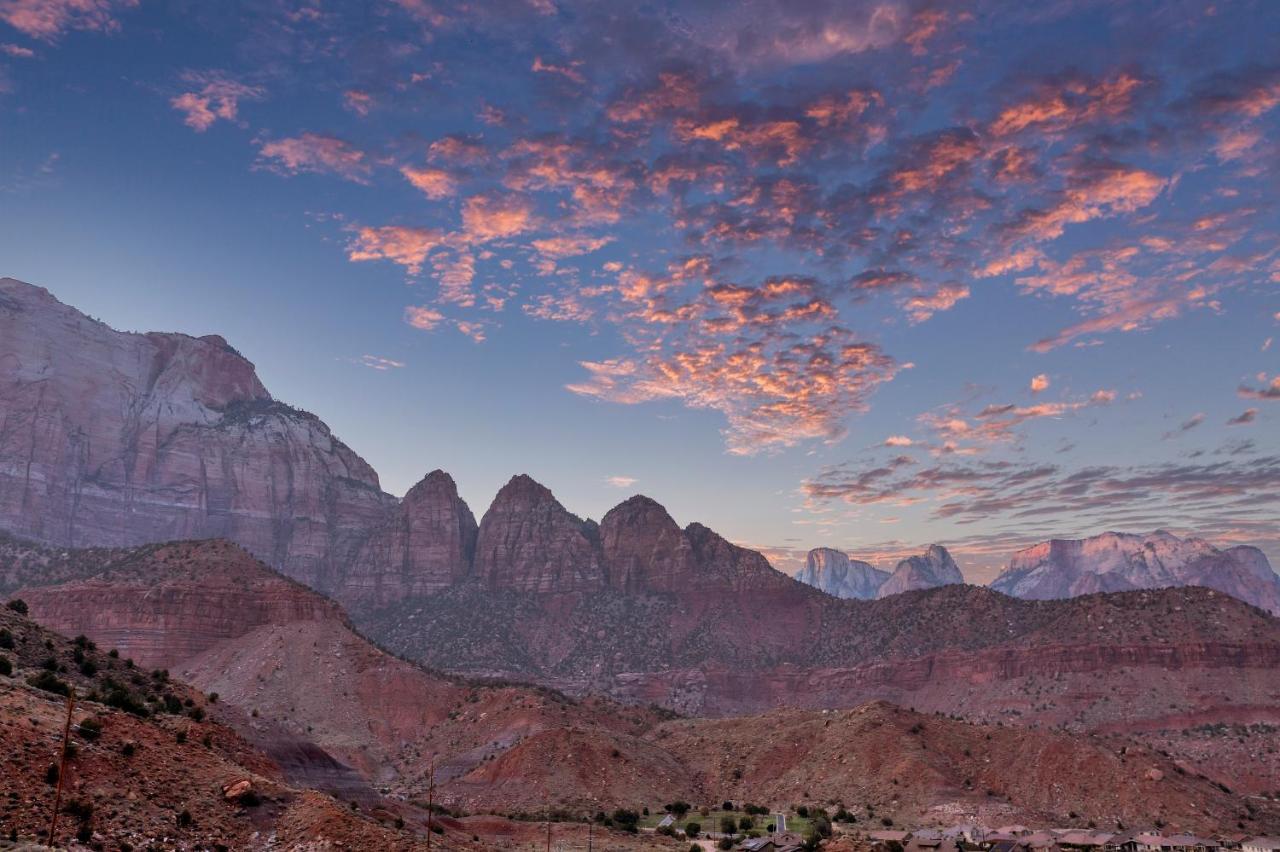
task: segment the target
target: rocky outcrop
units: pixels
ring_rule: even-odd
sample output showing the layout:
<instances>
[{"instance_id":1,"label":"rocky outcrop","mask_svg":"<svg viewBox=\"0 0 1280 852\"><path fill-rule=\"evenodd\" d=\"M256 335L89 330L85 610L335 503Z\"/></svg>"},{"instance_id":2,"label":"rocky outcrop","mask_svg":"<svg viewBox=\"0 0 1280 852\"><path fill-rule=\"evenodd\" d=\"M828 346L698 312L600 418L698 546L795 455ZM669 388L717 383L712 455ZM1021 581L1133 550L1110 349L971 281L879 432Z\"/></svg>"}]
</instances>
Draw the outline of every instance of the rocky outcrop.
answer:
<instances>
[{"instance_id":1,"label":"rocky outcrop","mask_svg":"<svg viewBox=\"0 0 1280 852\"><path fill-rule=\"evenodd\" d=\"M909 557L899 562L892 574L878 590L877 597L883 598L887 596L904 592L934 588L946 585L964 583L964 578L958 567L946 549L938 545L931 545L923 555Z\"/></svg>"},{"instance_id":2,"label":"rocky outcrop","mask_svg":"<svg viewBox=\"0 0 1280 852\"><path fill-rule=\"evenodd\" d=\"M1215 589L1274 613L1280 613L1280 581L1263 553L1254 547L1241 546L1220 549L1199 538L1180 538L1163 530L1145 536L1111 532L1081 540L1051 540L1017 552L991 588L1016 597L1031 599L1054 599L1093 593L1171 586L1197 585Z\"/></svg>"},{"instance_id":3,"label":"rocky outcrop","mask_svg":"<svg viewBox=\"0 0 1280 852\"><path fill-rule=\"evenodd\" d=\"M873 599L890 574L875 568L867 562L851 559L843 552L829 548L815 548L808 552L805 566L794 576L797 580L839 598L868 600Z\"/></svg>"},{"instance_id":4,"label":"rocky outcrop","mask_svg":"<svg viewBox=\"0 0 1280 852\"><path fill-rule=\"evenodd\" d=\"M336 598L348 606L375 607L403 598L438 592L470 576L478 529L474 516L467 505L459 496L453 479L442 470L435 470L414 486L361 546L350 566L344 571L334 592Z\"/></svg>"},{"instance_id":5,"label":"rocky outcrop","mask_svg":"<svg viewBox=\"0 0 1280 852\"><path fill-rule=\"evenodd\" d=\"M528 592L565 592L594 590L604 587L605 579L597 544L598 532L594 526L569 513L555 498L549 489L522 474L514 477L500 490L482 519L477 533L474 574L487 587Z\"/></svg>"},{"instance_id":6,"label":"rocky outcrop","mask_svg":"<svg viewBox=\"0 0 1280 852\"><path fill-rule=\"evenodd\" d=\"M237 541L259 557L313 587L331 589L340 567L395 500L380 491L376 473L315 417L274 401L259 381L252 364L218 336L121 333L61 303L44 290L12 279L0 279L0 527L17 536L60 546L121 546L184 538L224 537Z\"/></svg>"},{"instance_id":7,"label":"rocky outcrop","mask_svg":"<svg viewBox=\"0 0 1280 852\"><path fill-rule=\"evenodd\" d=\"M603 559L608 568L610 586L625 591L674 592L686 587L696 573L693 547L683 531L660 504L646 497L638 495L611 509L600 523L600 540Z\"/></svg>"}]
</instances>

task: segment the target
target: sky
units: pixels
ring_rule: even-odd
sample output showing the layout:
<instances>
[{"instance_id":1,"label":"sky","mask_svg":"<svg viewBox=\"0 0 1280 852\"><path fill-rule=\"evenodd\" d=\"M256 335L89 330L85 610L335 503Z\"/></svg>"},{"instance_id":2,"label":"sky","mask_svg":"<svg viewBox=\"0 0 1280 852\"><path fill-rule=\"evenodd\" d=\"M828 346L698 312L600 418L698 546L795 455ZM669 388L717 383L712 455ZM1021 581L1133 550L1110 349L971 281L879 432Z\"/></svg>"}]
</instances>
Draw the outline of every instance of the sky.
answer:
<instances>
[{"instance_id":1,"label":"sky","mask_svg":"<svg viewBox=\"0 0 1280 852\"><path fill-rule=\"evenodd\" d=\"M220 333L254 362L273 396L318 414L400 494L434 467L449 471L478 515L511 474L529 472L577 514L596 518L634 492L660 500L681 524L697 520L791 569L816 545L884 564L936 541L950 547L971 581L990 581L1014 550L1048 538L1160 529L1260 547L1280 566L1280 70L1280 4L1269 2L783 2L606 3L565 0L232 0L216 3L139 0L0 0L0 273L31 282L120 329Z\"/></svg>"}]
</instances>

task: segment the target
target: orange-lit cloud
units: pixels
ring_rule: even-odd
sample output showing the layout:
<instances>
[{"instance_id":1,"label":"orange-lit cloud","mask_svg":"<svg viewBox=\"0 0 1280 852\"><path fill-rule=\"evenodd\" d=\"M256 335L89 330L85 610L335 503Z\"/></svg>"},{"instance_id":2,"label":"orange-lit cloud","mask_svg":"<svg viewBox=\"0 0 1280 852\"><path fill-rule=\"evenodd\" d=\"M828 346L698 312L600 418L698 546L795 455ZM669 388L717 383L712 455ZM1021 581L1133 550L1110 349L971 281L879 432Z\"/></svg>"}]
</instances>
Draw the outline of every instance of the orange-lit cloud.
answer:
<instances>
[{"instance_id":1,"label":"orange-lit cloud","mask_svg":"<svg viewBox=\"0 0 1280 852\"><path fill-rule=\"evenodd\" d=\"M349 261L389 260L402 266L411 274L418 274L431 253L444 244L446 234L438 230L398 226L360 227L347 247Z\"/></svg>"},{"instance_id":2,"label":"orange-lit cloud","mask_svg":"<svg viewBox=\"0 0 1280 852\"><path fill-rule=\"evenodd\" d=\"M467 239L482 242L516 236L530 230L535 224L534 204L526 197L514 194L498 195L478 195L468 198L464 203L462 213L462 228Z\"/></svg>"},{"instance_id":3,"label":"orange-lit cloud","mask_svg":"<svg viewBox=\"0 0 1280 852\"><path fill-rule=\"evenodd\" d=\"M408 306L404 312L405 322L417 329L429 331L434 329L445 320L444 315L438 311L425 306Z\"/></svg>"},{"instance_id":4,"label":"orange-lit cloud","mask_svg":"<svg viewBox=\"0 0 1280 852\"><path fill-rule=\"evenodd\" d=\"M430 199L438 200L457 194L457 183L451 174L445 170L428 167L403 166L400 170L406 180Z\"/></svg>"},{"instance_id":5,"label":"orange-lit cloud","mask_svg":"<svg viewBox=\"0 0 1280 852\"><path fill-rule=\"evenodd\" d=\"M1033 129L1039 132L1059 132L1081 124L1102 119L1114 119L1130 111L1133 107L1135 97L1147 81L1126 71L1107 79L1092 81L1078 78L1044 83L1033 95L1003 110L989 128L994 136L1004 136Z\"/></svg>"},{"instance_id":6,"label":"orange-lit cloud","mask_svg":"<svg viewBox=\"0 0 1280 852\"><path fill-rule=\"evenodd\" d=\"M345 141L336 137L312 133L305 133L297 137L285 138L263 142L259 150L259 161L264 167L282 174L293 175L304 173L330 173L358 183L366 183L372 169L364 152Z\"/></svg>"},{"instance_id":7,"label":"orange-lit cloud","mask_svg":"<svg viewBox=\"0 0 1280 852\"><path fill-rule=\"evenodd\" d=\"M196 87L193 91L187 91L171 99L173 108L185 114L184 123L198 132L204 132L219 120L233 121L237 118L239 102L243 100L257 100L262 98L266 92L260 87L247 85L217 73L187 73L183 81Z\"/></svg>"}]
</instances>

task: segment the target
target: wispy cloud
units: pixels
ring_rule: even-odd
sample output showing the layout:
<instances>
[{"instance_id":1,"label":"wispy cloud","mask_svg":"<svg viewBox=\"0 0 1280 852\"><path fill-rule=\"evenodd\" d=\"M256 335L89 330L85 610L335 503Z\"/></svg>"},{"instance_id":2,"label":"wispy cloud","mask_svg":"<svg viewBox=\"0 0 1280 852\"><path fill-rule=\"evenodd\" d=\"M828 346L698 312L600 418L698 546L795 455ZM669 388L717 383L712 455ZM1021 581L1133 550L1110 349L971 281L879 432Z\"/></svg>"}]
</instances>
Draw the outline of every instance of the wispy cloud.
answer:
<instances>
[{"instance_id":1,"label":"wispy cloud","mask_svg":"<svg viewBox=\"0 0 1280 852\"><path fill-rule=\"evenodd\" d=\"M258 162L262 167L283 175L295 175L305 173L332 174L357 183L367 183L373 169L365 153L348 142L337 137L314 133L305 133L300 136L263 141L260 145Z\"/></svg>"},{"instance_id":2,"label":"wispy cloud","mask_svg":"<svg viewBox=\"0 0 1280 852\"><path fill-rule=\"evenodd\" d=\"M119 28L118 13L137 6L137 0L0 0L0 20L33 38L51 41L71 30L84 30L110 32Z\"/></svg>"}]
</instances>

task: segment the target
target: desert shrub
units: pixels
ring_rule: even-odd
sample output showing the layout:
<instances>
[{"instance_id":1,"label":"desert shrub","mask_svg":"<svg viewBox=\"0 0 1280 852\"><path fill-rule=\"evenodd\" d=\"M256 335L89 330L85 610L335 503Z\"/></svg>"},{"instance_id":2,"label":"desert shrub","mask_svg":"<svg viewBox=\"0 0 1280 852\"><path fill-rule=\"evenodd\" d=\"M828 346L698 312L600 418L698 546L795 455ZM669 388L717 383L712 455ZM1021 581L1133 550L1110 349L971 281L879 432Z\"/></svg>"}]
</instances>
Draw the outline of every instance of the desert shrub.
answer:
<instances>
[{"instance_id":1,"label":"desert shrub","mask_svg":"<svg viewBox=\"0 0 1280 852\"><path fill-rule=\"evenodd\" d=\"M26 602L21 599L13 599L7 602L6 607L10 610L24 616L29 615L29 608Z\"/></svg>"},{"instance_id":2,"label":"desert shrub","mask_svg":"<svg viewBox=\"0 0 1280 852\"><path fill-rule=\"evenodd\" d=\"M615 810L611 816L612 822L622 830L634 833L637 831L640 815L635 811L621 808Z\"/></svg>"},{"instance_id":3,"label":"desert shrub","mask_svg":"<svg viewBox=\"0 0 1280 852\"><path fill-rule=\"evenodd\" d=\"M78 728L80 736L87 741L91 742L98 739L101 735L102 729L102 724L98 719L90 717L84 720L79 724Z\"/></svg>"},{"instance_id":4,"label":"desert shrub","mask_svg":"<svg viewBox=\"0 0 1280 852\"><path fill-rule=\"evenodd\" d=\"M688 838L696 838L701 832L701 824L695 821L687 823L684 830L685 834Z\"/></svg>"},{"instance_id":5,"label":"desert shrub","mask_svg":"<svg viewBox=\"0 0 1280 852\"><path fill-rule=\"evenodd\" d=\"M47 692L64 696L70 696L71 687L51 672L46 669L28 679L29 685Z\"/></svg>"},{"instance_id":6,"label":"desert shrub","mask_svg":"<svg viewBox=\"0 0 1280 852\"><path fill-rule=\"evenodd\" d=\"M0 628L0 648L7 649L13 649L15 645L14 639L12 633L6 628Z\"/></svg>"},{"instance_id":7,"label":"desert shrub","mask_svg":"<svg viewBox=\"0 0 1280 852\"><path fill-rule=\"evenodd\" d=\"M12 664L8 658L0 655L0 676L5 676L7 677L12 676L13 670Z\"/></svg>"}]
</instances>

